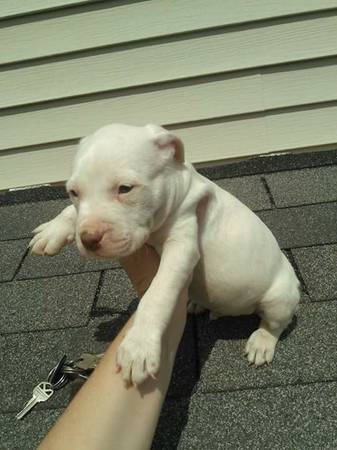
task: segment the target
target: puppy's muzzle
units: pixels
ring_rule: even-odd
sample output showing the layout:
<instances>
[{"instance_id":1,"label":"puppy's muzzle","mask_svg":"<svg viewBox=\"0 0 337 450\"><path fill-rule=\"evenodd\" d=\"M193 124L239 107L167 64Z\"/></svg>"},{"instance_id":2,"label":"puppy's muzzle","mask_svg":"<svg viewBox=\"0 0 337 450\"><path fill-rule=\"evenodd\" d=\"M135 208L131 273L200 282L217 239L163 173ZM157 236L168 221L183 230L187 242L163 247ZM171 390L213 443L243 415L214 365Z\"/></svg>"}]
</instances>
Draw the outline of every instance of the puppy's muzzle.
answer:
<instances>
[{"instance_id":1,"label":"puppy's muzzle","mask_svg":"<svg viewBox=\"0 0 337 450\"><path fill-rule=\"evenodd\" d=\"M90 251L96 251L99 247L105 233L105 231L101 230L85 230L81 232L80 237L82 243L85 248Z\"/></svg>"}]
</instances>

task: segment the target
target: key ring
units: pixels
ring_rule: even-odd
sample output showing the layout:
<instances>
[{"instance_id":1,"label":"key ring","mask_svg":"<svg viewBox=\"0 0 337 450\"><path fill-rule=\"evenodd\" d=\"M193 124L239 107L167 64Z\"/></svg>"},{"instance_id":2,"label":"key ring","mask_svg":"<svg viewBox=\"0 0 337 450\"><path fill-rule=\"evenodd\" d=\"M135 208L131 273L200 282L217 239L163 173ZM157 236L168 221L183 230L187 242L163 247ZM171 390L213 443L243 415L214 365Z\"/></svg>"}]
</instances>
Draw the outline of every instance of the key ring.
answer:
<instances>
[{"instance_id":1,"label":"key ring","mask_svg":"<svg viewBox=\"0 0 337 450\"><path fill-rule=\"evenodd\" d=\"M94 369L96 365L95 360L103 355L95 355L87 353L83 353L80 358L73 360L67 361L66 355L64 355L49 373L48 376L48 381L52 387L55 391L60 389L66 385L70 381L78 377L84 380L88 380L89 376ZM82 363L85 362L83 368L77 363ZM94 362L91 361L94 355ZM89 361L87 360L89 356Z\"/></svg>"},{"instance_id":2,"label":"key ring","mask_svg":"<svg viewBox=\"0 0 337 450\"><path fill-rule=\"evenodd\" d=\"M66 356L65 354L49 373L48 376L48 381L51 385L53 390L55 391L60 389L66 385L70 380L68 375L63 372L63 367L66 361Z\"/></svg>"},{"instance_id":3,"label":"key ring","mask_svg":"<svg viewBox=\"0 0 337 450\"><path fill-rule=\"evenodd\" d=\"M63 373L69 375L73 375L80 378L87 380L92 370L87 369L83 369L76 366L76 361L71 361L69 362L64 364L63 369Z\"/></svg>"}]
</instances>

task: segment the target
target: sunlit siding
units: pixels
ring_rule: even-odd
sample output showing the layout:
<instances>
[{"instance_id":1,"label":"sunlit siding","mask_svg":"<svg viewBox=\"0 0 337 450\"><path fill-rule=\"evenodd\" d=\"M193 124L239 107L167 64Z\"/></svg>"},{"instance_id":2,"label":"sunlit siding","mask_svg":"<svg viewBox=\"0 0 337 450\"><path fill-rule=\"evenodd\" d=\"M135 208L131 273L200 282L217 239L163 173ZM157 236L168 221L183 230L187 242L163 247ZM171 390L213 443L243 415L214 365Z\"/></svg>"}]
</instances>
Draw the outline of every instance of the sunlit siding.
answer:
<instances>
[{"instance_id":1,"label":"sunlit siding","mask_svg":"<svg viewBox=\"0 0 337 450\"><path fill-rule=\"evenodd\" d=\"M0 0L0 189L18 186L62 181L67 178L78 138L109 122L123 122L137 124L157 122L175 131L185 140L187 159L194 162L214 161L265 153L329 147L337 142L337 0L150 0L144 1Z\"/></svg>"}]
</instances>

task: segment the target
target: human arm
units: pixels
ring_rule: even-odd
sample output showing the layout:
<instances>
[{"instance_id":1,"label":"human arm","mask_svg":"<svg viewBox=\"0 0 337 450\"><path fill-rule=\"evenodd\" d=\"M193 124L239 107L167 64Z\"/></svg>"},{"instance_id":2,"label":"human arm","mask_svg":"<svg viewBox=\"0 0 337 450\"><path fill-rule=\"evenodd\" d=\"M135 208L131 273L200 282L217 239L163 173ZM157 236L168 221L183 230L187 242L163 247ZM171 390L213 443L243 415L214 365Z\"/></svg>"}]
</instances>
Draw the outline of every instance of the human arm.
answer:
<instances>
[{"instance_id":1,"label":"human arm","mask_svg":"<svg viewBox=\"0 0 337 450\"><path fill-rule=\"evenodd\" d=\"M140 386L136 387L132 386L126 387L120 374L116 372L116 356L117 350L125 334L132 324L133 318L130 319L109 347L100 363L88 380L72 401L64 413L39 446L38 450L141 450L150 448L158 419L170 380L176 352L184 329L186 317L187 289L183 289L180 300L177 304L173 314L172 321L167 327L163 340L161 367L156 379L149 378ZM151 247L143 247L139 252L121 261L137 291L142 295L150 284L157 271L160 259Z\"/></svg>"}]
</instances>

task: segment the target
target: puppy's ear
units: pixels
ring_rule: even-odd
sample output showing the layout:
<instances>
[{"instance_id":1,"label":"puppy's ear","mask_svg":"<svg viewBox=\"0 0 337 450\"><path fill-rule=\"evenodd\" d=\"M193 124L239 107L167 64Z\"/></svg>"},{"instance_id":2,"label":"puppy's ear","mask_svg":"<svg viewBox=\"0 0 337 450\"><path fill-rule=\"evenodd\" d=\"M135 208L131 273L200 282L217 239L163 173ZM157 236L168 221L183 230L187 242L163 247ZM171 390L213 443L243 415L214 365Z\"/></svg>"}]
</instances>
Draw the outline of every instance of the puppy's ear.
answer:
<instances>
[{"instance_id":1,"label":"puppy's ear","mask_svg":"<svg viewBox=\"0 0 337 450\"><path fill-rule=\"evenodd\" d=\"M150 131L152 135L151 139L154 144L160 149L165 149L169 151L171 150L171 153L175 160L180 163L184 163L184 147L183 143L180 138L179 138L173 134L161 127L156 125L149 124L145 127Z\"/></svg>"}]
</instances>

